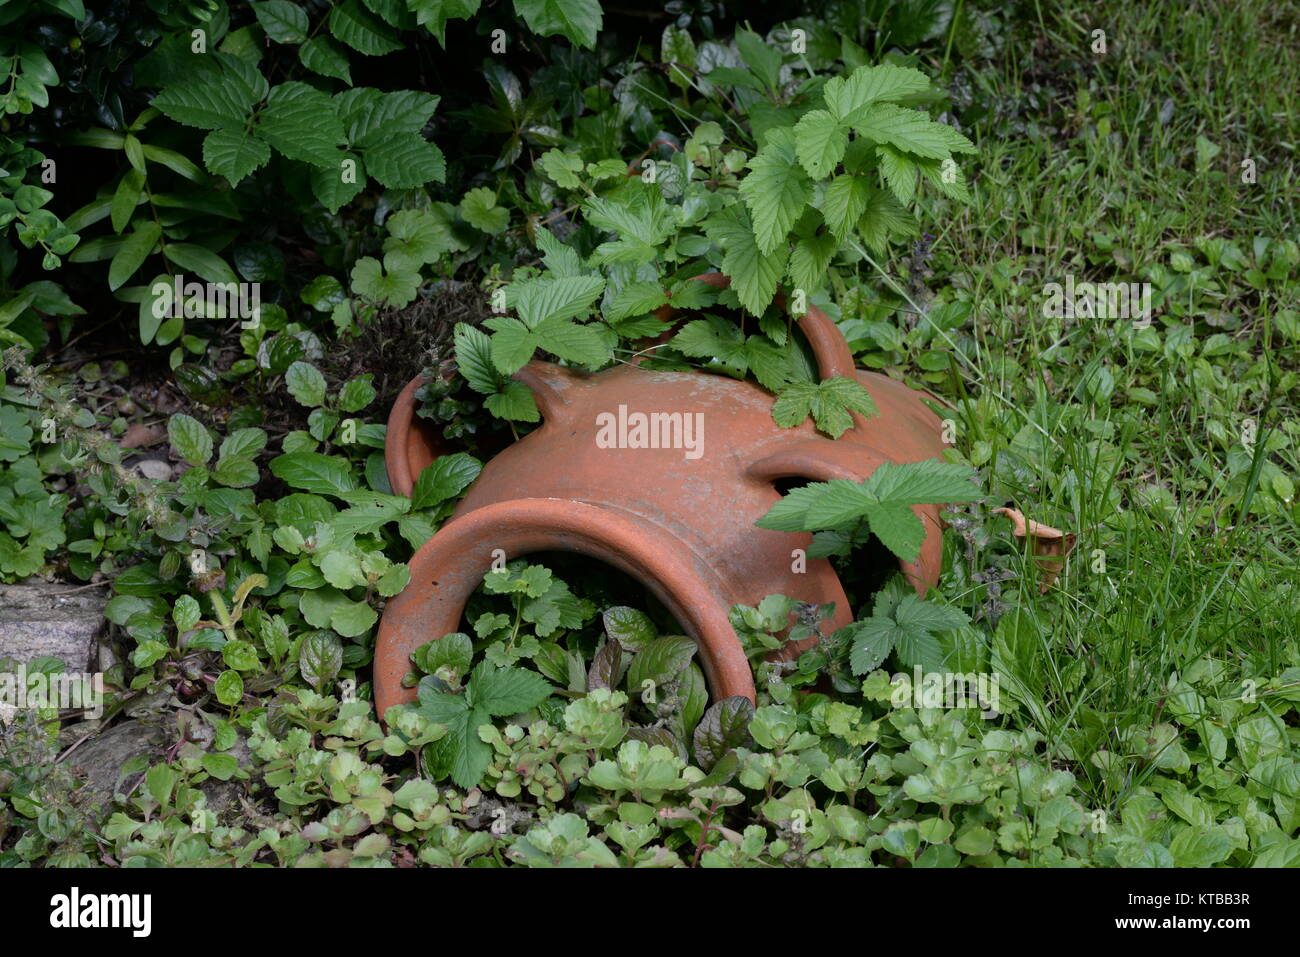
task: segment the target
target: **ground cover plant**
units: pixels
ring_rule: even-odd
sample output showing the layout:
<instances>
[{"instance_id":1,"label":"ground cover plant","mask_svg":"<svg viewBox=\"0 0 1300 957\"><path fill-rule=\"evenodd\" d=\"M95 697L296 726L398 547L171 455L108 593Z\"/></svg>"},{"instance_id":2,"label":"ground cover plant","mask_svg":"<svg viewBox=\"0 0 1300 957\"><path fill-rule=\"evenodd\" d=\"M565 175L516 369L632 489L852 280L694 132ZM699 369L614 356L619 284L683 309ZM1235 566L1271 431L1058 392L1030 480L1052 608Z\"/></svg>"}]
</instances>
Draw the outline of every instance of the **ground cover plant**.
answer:
<instances>
[{"instance_id":1,"label":"ground cover plant","mask_svg":"<svg viewBox=\"0 0 1300 957\"><path fill-rule=\"evenodd\" d=\"M1300 248L1296 233L1297 11L1286 4L1191 5L1181 15L1125 4L762 3L742 11L686 0L629 11L582 0L441 3L422 0L170 0L90 9L77 0L15 0L0 7L0 347L0 584L44 582L103 596L102 708L0 705L0 864L7 866L1279 867L1300 864L1300 537L1297 533ZM641 583L573 554L530 554L490 571L453 635L431 635L409 662L416 702L376 714L370 674L380 613L410 582L407 560L443 525L489 458L540 422L532 391L511 376L536 356L595 371L626 362L747 379L771 394L773 422L835 437L877 410L869 389L846 377L821 380L794 320L812 304L838 324L859 364L930 391L945 425L946 461L884 467L865 481L793 486L757 527L815 533L811 555L835 562L857 619L832 631L833 609L780 594L729 616L754 670L757 698L711 699L693 640ZM456 449L420 475L410 498L393 494L384 468L385 416L398 389L423 371L418 411ZM892 569L920 546L919 502L946 506L940 586L919 597ZM1 670L36 685L87 665L40 656ZM104 778L84 758L113 736L135 742ZM772 654L809 637L816 644L790 661ZM693 280L715 270L731 280L724 290Z\"/></svg>"}]
</instances>

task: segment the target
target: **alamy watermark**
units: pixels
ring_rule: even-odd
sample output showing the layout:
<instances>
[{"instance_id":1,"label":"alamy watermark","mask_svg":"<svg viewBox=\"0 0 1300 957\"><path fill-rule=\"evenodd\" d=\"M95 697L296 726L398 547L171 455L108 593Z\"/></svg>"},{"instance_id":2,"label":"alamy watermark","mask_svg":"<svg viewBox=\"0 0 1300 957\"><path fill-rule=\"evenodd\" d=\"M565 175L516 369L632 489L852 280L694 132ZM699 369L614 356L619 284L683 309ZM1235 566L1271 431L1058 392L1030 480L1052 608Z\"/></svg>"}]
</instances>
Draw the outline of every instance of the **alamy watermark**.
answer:
<instances>
[{"instance_id":1,"label":"alamy watermark","mask_svg":"<svg viewBox=\"0 0 1300 957\"><path fill-rule=\"evenodd\" d=\"M995 673L973 673L926 672L917 664L910 676L904 673L895 674L890 681L892 686L891 703L895 707L932 708L978 708L986 719L996 717L1000 712L999 676Z\"/></svg>"},{"instance_id":2,"label":"alamy watermark","mask_svg":"<svg viewBox=\"0 0 1300 957\"><path fill-rule=\"evenodd\" d=\"M596 445L603 449L683 449L685 459L694 460L703 456L704 432L704 412L629 412L627 405L619 404L617 412L601 412L596 417Z\"/></svg>"},{"instance_id":3,"label":"alamy watermark","mask_svg":"<svg viewBox=\"0 0 1300 957\"><path fill-rule=\"evenodd\" d=\"M86 718L97 719L102 716L104 698L103 673L89 673L61 672L50 674L39 672L29 673L25 665L20 664L16 672L0 672L0 720L7 721L17 710L52 708L63 710L82 709Z\"/></svg>"},{"instance_id":4,"label":"alamy watermark","mask_svg":"<svg viewBox=\"0 0 1300 957\"><path fill-rule=\"evenodd\" d=\"M1065 284L1050 282L1043 287L1044 302L1043 315L1049 318L1074 318L1123 319L1133 320L1135 326L1141 328L1150 325L1152 310L1151 302L1152 290L1150 283L1098 283L1086 282L1076 283L1073 275L1067 275Z\"/></svg>"},{"instance_id":5,"label":"alamy watermark","mask_svg":"<svg viewBox=\"0 0 1300 957\"><path fill-rule=\"evenodd\" d=\"M159 280L150 288L153 299L151 310L155 319L209 317L242 319L241 328L256 329L260 321L260 282L210 282L188 281L183 274L178 273L169 280Z\"/></svg>"}]
</instances>

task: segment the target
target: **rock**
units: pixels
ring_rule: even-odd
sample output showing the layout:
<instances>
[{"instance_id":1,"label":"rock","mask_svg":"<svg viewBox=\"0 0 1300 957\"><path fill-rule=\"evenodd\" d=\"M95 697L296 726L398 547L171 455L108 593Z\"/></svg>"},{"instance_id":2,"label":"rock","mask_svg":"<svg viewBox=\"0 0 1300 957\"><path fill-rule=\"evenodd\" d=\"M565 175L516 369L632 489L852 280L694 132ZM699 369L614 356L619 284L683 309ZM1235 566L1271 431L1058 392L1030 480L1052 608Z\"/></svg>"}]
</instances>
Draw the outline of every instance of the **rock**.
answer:
<instances>
[{"instance_id":1,"label":"rock","mask_svg":"<svg viewBox=\"0 0 1300 957\"><path fill-rule=\"evenodd\" d=\"M167 462L157 459L146 458L136 462L135 466L144 477L154 481L168 481L172 476L172 468Z\"/></svg>"},{"instance_id":2,"label":"rock","mask_svg":"<svg viewBox=\"0 0 1300 957\"><path fill-rule=\"evenodd\" d=\"M91 672L95 655L96 642L105 624L103 611L107 601L106 588L81 589L61 583L51 584L36 579L14 585L0 585L0 658L9 657L25 663L44 655L63 660L69 672Z\"/></svg>"},{"instance_id":3,"label":"rock","mask_svg":"<svg viewBox=\"0 0 1300 957\"><path fill-rule=\"evenodd\" d=\"M159 728L132 719L119 723L81 744L66 759L70 766L83 769L87 778L85 786L107 800L115 791L122 765L130 759L143 754L149 755L151 764L160 759L165 736Z\"/></svg>"}]
</instances>

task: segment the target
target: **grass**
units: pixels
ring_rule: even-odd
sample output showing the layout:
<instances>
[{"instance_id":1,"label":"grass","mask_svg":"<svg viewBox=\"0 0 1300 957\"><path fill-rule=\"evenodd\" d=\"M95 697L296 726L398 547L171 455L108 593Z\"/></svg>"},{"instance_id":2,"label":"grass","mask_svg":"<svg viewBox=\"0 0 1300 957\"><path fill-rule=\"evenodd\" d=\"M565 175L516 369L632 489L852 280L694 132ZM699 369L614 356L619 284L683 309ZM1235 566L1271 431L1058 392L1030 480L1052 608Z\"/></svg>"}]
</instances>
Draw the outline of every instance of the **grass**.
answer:
<instances>
[{"instance_id":1,"label":"grass","mask_svg":"<svg viewBox=\"0 0 1300 957\"><path fill-rule=\"evenodd\" d=\"M973 127L980 151L970 208L954 211L935 241L930 288L938 301L966 300L978 316L969 336L958 337L960 388L968 397L957 408L959 454L983 468L996 494L1034 518L1080 536L1060 581L1040 595L1028 558L1012 555L1013 577L994 586L978 579L990 550L975 546L955 561L944 591L970 608L1013 597L1011 613L982 623L994 661L1014 679L1013 695L1079 775L1095 807L1114 814L1146 776L1107 756L1137 747L1158 749L1180 676L1210 668L1221 701L1273 680L1283 695L1295 684L1300 611L1300 550L1296 499L1300 350L1294 318L1296 268L1268 270L1271 252L1294 256L1297 151L1298 22L1295 6L1251 2L1229 6L1194 2L1181 11L1129 3L1038 5L1034 19L1019 24L991 65L971 63L954 79L991 107ZM1118 319L1044 319L1042 285L1068 274L1078 281L1150 281L1155 289L1155 320L1145 333ZM1234 243L1245 260L1236 269L1213 263L1214 248ZM1091 52L1091 29L1106 30L1107 53ZM1241 183L1241 158L1255 160L1256 183ZM864 263L862 281L880 287L880 274Z\"/></svg>"}]
</instances>

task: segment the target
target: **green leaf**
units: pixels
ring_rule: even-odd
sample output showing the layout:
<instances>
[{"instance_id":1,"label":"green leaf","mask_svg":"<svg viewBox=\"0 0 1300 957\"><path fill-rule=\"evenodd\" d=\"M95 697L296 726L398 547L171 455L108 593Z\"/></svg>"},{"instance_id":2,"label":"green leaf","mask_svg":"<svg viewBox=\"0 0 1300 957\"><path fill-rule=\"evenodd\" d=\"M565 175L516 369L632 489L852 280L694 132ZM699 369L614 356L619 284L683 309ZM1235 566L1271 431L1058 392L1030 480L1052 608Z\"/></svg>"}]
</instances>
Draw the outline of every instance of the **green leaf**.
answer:
<instances>
[{"instance_id":1,"label":"green leaf","mask_svg":"<svg viewBox=\"0 0 1300 957\"><path fill-rule=\"evenodd\" d=\"M228 781L237 774L239 767L237 759L232 754L214 753L205 753L202 759L202 768L212 777L221 781Z\"/></svg>"},{"instance_id":2,"label":"green leaf","mask_svg":"<svg viewBox=\"0 0 1300 957\"><path fill-rule=\"evenodd\" d=\"M440 45L445 48L445 24L452 19L466 19L472 17L479 9L481 0L407 0L407 6L417 17L418 24L427 28L437 39Z\"/></svg>"},{"instance_id":3,"label":"green leaf","mask_svg":"<svg viewBox=\"0 0 1300 957\"><path fill-rule=\"evenodd\" d=\"M830 113L824 110L812 110L805 114L794 127L795 142L798 159L811 178L820 180L830 173L841 161L848 143L848 130Z\"/></svg>"},{"instance_id":4,"label":"green leaf","mask_svg":"<svg viewBox=\"0 0 1300 957\"><path fill-rule=\"evenodd\" d=\"M402 49L403 45L397 38L393 30L363 7L360 0L348 0L330 10L329 29L335 38L357 51L368 56L376 56Z\"/></svg>"},{"instance_id":5,"label":"green leaf","mask_svg":"<svg viewBox=\"0 0 1300 957\"><path fill-rule=\"evenodd\" d=\"M539 161L543 171L547 176L560 187L568 189L577 189L580 185L578 174L584 169L584 163L580 155L576 153L567 153L558 149L551 149L542 155Z\"/></svg>"},{"instance_id":6,"label":"green leaf","mask_svg":"<svg viewBox=\"0 0 1300 957\"><path fill-rule=\"evenodd\" d=\"M457 496L477 478L483 468L481 462L466 453L455 453L439 457L421 472L412 490L411 503L412 508L419 509L432 507Z\"/></svg>"},{"instance_id":7,"label":"green leaf","mask_svg":"<svg viewBox=\"0 0 1300 957\"><path fill-rule=\"evenodd\" d=\"M968 481L974 473L968 466L944 463L932 459L903 464L883 463L862 484L842 479L812 484L793 490L756 523L758 527L784 531L850 530L866 519L873 534L896 555L907 561L915 561L926 532L922 522L911 510L911 505L973 501L980 497L979 489Z\"/></svg>"},{"instance_id":8,"label":"green leaf","mask_svg":"<svg viewBox=\"0 0 1300 957\"><path fill-rule=\"evenodd\" d=\"M602 25L602 10L598 0L513 0L516 13L523 17L530 30L539 36L564 35L574 44L589 49L594 49L597 35Z\"/></svg>"},{"instance_id":9,"label":"green leaf","mask_svg":"<svg viewBox=\"0 0 1300 957\"><path fill-rule=\"evenodd\" d=\"M254 14L268 37L278 43L285 44L295 44L303 42L307 37L310 27L307 14L294 3L283 0L265 0L261 2L251 4Z\"/></svg>"},{"instance_id":10,"label":"green leaf","mask_svg":"<svg viewBox=\"0 0 1300 957\"><path fill-rule=\"evenodd\" d=\"M1169 849L1176 867L1207 867L1226 861L1232 851L1232 839L1227 829L1220 825L1188 826L1180 828L1170 844Z\"/></svg>"},{"instance_id":11,"label":"green leaf","mask_svg":"<svg viewBox=\"0 0 1300 957\"><path fill-rule=\"evenodd\" d=\"M479 663L472 673L467 696L476 710L481 709L494 716L509 716L533 709L552 694L553 687L545 678L533 671L513 667L495 668L487 661Z\"/></svg>"},{"instance_id":12,"label":"green leaf","mask_svg":"<svg viewBox=\"0 0 1300 957\"><path fill-rule=\"evenodd\" d=\"M590 367L601 366L612 359L612 343L607 336L607 330L598 325L582 325L563 318L549 318L538 324L532 332L536 345L566 361Z\"/></svg>"},{"instance_id":13,"label":"green leaf","mask_svg":"<svg viewBox=\"0 0 1300 957\"><path fill-rule=\"evenodd\" d=\"M707 709L694 730L693 745L696 762L705 770L709 770L728 752L737 748L748 747L751 743L748 727L754 713L754 705L745 696L734 696L717 701Z\"/></svg>"},{"instance_id":14,"label":"green leaf","mask_svg":"<svg viewBox=\"0 0 1300 957\"><path fill-rule=\"evenodd\" d=\"M597 276L571 276L560 278L544 277L517 282L508 287L508 293L513 294L513 304L524 325L529 329L533 329L543 322L549 320L584 318L590 315L593 303L598 299L604 288L604 280Z\"/></svg>"},{"instance_id":15,"label":"green leaf","mask_svg":"<svg viewBox=\"0 0 1300 957\"><path fill-rule=\"evenodd\" d=\"M860 135L876 144L887 144L922 157L940 159L947 158L954 149L962 148L966 151L974 151L973 145L950 127L931 120L925 112L889 104L876 104L855 114L852 121L853 129Z\"/></svg>"},{"instance_id":16,"label":"green leaf","mask_svg":"<svg viewBox=\"0 0 1300 957\"><path fill-rule=\"evenodd\" d=\"M151 797L161 806L168 806L177 778L177 773L165 764L159 764L150 768L145 777L145 785Z\"/></svg>"},{"instance_id":17,"label":"green leaf","mask_svg":"<svg viewBox=\"0 0 1300 957\"><path fill-rule=\"evenodd\" d=\"M609 299L603 311L605 320L616 323L628 318L652 312L668 303L668 298L661 283L654 281L628 282Z\"/></svg>"},{"instance_id":18,"label":"green leaf","mask_svg":"<svg viewBox=\"0 0 1300 957\"><path fill-rule=\"evenodd\" d=\"M347 127L347 140L360 149L387 149L394 138L402 134L420 134L440 103L440 96L421 91L399 90L381 93L371 88L362 88L340 95L337 99Z\"/></svg>"},{"instance_id":19,"label":"green leaf","mask_svg":"<svg viewBox=\"0 0 1300 957\"><path fill-rule=\"evenodd\" d=\"M161 227L154 221L144 221L127 237L112 258L109 270L109 289L115 290L122 286L141 266L157 244L162 234Z\"/></svg>"},{"instance_id":20,"label":"green leaf","mask_svg":"<svg viewBox=\"0 0 1300 957\"><path fill-rule=\"evenodd\" d=\"M330 37L315 37L308 40L299 47L298 55L304 67L318 74L338 79L351 85L350 64L344 49Z\"/></svg>"},{"instance_id":21,"label":"green leaf","mask_svg":"<svg viewBox=\"0 0 1300 957\"><path fill-rule=\"evenodd\" d=\"M789 253L787 247L783 244L770 254L765 254L759 249L750 223L743 209L733 208L710 219L707 224L707 236L724 250L722 270L731 280L740 302L752 314L761 316L774 297L778 283L784 273Z\"/></svg>"},{"instance_id":22,"label":"green leaf","mask_svg":"<svg viewBox=\"0 0 1300 957\"><path fill-rule=\"evenodd\" d=\"M385 255L383 266L374 257L363 257L355 262L351 275L352 289L355 294L397 308L407 305L416 298L420 282L420 272L403 256L390 253Z\"/></svg>"},{"instance_id":23,"label":"green leaf","mask_svg":"<svg viewBox=\"0 0 1300 957\"><path fill-rule=\"evenodd\" d=\"M782 55L754 31L746 29L736 30L735 37L736 45L744 62L769 89L778 88L782 61Z\"/></svg>"},{"instance_id":24,"label":"green leaf","mask_svg":"<svg viewBox=\"0 0 1300 957\"><path fill-rule=\"evenodd\" d=\"M164 89L153 98L150 104L178 123L203 129L243 128L252 108L265 95L264 82L258 75L251 84L231 57L219 55L211 64L204 58L195 58L203 63L184 84Z\"/></svg>"},{"instance_id":25,"label":"green leaf","mask_svg":"<svg viewBox=\"0 0 1300 957\"><path fill-rule=\"evenodd\" d=\"M479 329L464 323L457 323L454 332L454 338L456 362L460 372L472 389L482 394L490 394L496 391L498 378L492 362L492 347L490 337Z\"/></svg>"},{"instance_id":26,"label":"green leaf","mask_svg":"<svg viewBox=\"0 0 1300 957\"><path fill-rule=\"evenodd\" d=\"M595 264L616 263L650 263L657 259L663 246L674 230L673 216L657 186L641 186L629 201L626 191L617 200L603 197L593 198L583 205L583 213L594 226L618 234L618 239L600 244L591 259Z\"/></svg>"},{"instance_id":27,"label":"green leaf","mask_svg":"<svg viewBox=\"0 0 1300 957\"><path fill-rule=\"evenodd\" d=\"M174 242L165 244L163 248L164 257L182 269L193 273L210 282L217 283L238 283L238 277L222 258L206 248L195 244Z\"/></svg>"},{"instance_id":28,"label":"green leaf","mask_svg":"<svg viewBox=\"0 0 1300 957\"><path fill-rule=\"evenodd\" d=\"M234 187L255 170L269 162L271 154L269 145L244 128L214 130L205 137L202 148L204 163L210 172L224 177Z\"/></svg>"},{"instance_id":29,"label":"green leaf","mask_svg":"<svg viewBox=\"0 0 1300 957\"><path fill-rule=\"evenodd\" d=\"M293 452L280 455L269 462L271 472L292 487L313 493L337 495L355 490L357 485L346 462L338 457L312 452Z\"/></svg>"},{"instance_id":30,"label":"green leaf","mask_svg":"<svg viewBox=\"0 0 1300 957\"><path fill-rule=\"evenodd\" d=\"M853 226L863 214L871 194L871 186L866 176L843 174L834 178L825 188L820 207L825 222L836 238L842 241L848 236Z\"/></svg>"},{"instance_id":31,"label":"green leaf","mask_svg":"<svg viewBox=\"0 0 1300 957\"><path fill-rule=\"evenodd\" d=\"M889 64L860 67L847 77L829 79L823 89L823 97L829 111L838 119L850 125L874 103L887 103L926 92L930 86L928 78L918 70Z\"/></svg>"},{"instance_id":32,"label":"green leaf","mask_svg":"<svg viewBox=\"0 0 1300 957\"><path fill-rule=\"evenodd\" d=\"M114 232L120 233L124 231L134 213L136 207L143 199L144 174L137 169L128 169L122 177L115 191L111 205L111 222Z\"/></svg>"},{"instance_id":33,"label":"green leaf","mask_svg":"<svg viewBox=\"0 0 1300 957\"><path fill-rule=\"evenodd\" d=\"M286 157L321 167L337 168L341 155L339 148L346 139L331 96L297 80L279 84L272 90L266 106L258 117L257 133Z\"/></svg>"},{"instance_id":34,"label":"green leaf","mask_svg":"<svg viewBox=\"0 0 1300 957\"><path fill-rule=\"evenodd\" d=\"M372 383L373 374L368 373L346 382L339 392L339 407L343 412L352 413L360 411L370 404L376 397L376 391Z\"/></svg>"},{"instance_id":35,"label":"green leaf","mask_svg":"<svg viewBox=\"0 0 1300 957\"><path fill-rule=\"evenodd\" d=\"M890 238L905 238L914 234L917 230L916 220L897 201L895 197L885 190L870 187L865 208L857 226L858 231L869 246L878 253L883 253Z\"/></svg>"},{"instance_id":36,"label":"green leaf","mask_svg":"<svg viewBox=\"0 0 1300 957\"><path fill-rule=\"evenodd\" d=\"M509 220L509 211L496 205L496 197L493 191L485 187L480 187L468 191L459 205L460 214L469 224L482 231L491 234L499 233L505 229Z\"/></svg>"},{"instance_id":37,"label":"green leaf","mask_svg":"<svg viewBox=\"0 0 1300 957\"><path fill-rule=\"evenodd\" d=\"M403 257L417 266L435 262L453 248L453 238L443 219L428 210L403 210L390 216L385 224L389 234L383 248L385 253Z\"/></svg>"},{"instance_id":38,"label":"green leaf","mask_svg":"<svg viewBox=\"0 0 1300 957\"><path fill-rule=\"evenodd\" d=\"M214 685L213 689L218 701L222 704L231 707L238 705L243 698L244 688L243 681L239 673L233 670L226 670L218 677Z\"/></svg>"},{"instance_id":39,"label":"green leaf","mask_svg":"<svg viewBox=\"0 0 1300 957\"><path fill-rule=\"evenodd\" d=\"M521 382L512 380L505 383L500 391L487 397L484 404L489 411L496 417L513 421L536 422L540 420L540 414L531 390Z\"/></svg>"},{"instance_id":40,"label":"green leaf","mask_svg":"<svg viewBox=\"0 0 1300 957\"><path fill-rule=\"evenodd\" d=\"M800 238L796 243L790 255L788 274L792 289L802 289L809 294L825 286L827 278L827 268L838 247L834 236L827 231L810 238Z\"/></svg>"},{"instance_id":41,"label":"green leaf","mask_svg":"<svg viewBox=\"0 0 1300 957\"><path fill-rule=\"evenodd\" d=\"M747 163L751 172L740 182L739 191L749 209L759 252L769 254L784 245L789 232L807 205L811 192L811 182L799 164L795 146L795 133L785 128L774 128L769 132L766 146Z\"/></svg>"},{"instance_id":42,"label":"green leaf","mask_svg":"<svg viewBox=\"0 0 1300 957\"><path fill-rule=\"evenodd\" d=\"M836 438L853 425L850 411L865 415L877 415L878 411L867 390L857 381L841 377L834 377L818 383L795 382L782 391L773 406L772 415L775 422L785 429L800 425L811 413L818 428Z\"/></svg>"},{"instance_id":43,"label":"green leaf","mask_svg":"<svg viewBox=\"0 0 1300 957\"><path fill-rule=\"evenodd\" d=\"M648 642L634 657L628 671L628 687L635 691L640 689L643 681L651 680L658 684L677 678L689 664L697 649L695 642L687 636L664 636Z\"/></svg>"},{"instance_id":44,"label":"green leaf","mask_svg":"<svg viewBox=\"0 0 1300 957\"><path fill-rule=\"evenodd\" d=\"M319 692L337 676L343 665L343 648L339 638L327 631L317 631L309 634L301 642L298 661L299 671L304 680Z\"/></svg>"},{"instance_id":45,"label":"green leaf","mask_svg":"<svg viewBox=\"0 0 1300 957\"><path fill-rule=\"evenodd\" d=\"M445 182L446 165L443 153L435 144L426 141L417 133L396 134L383 148L370 150L366 153L367 171L382 184L391 188L419 188L430 182Z\"/></svg>"},{"instance_id":46,"label":"green leaf","mask_svg":"<svg viewBox=\"0 0 1300 957\"><path fill-rule=\"evenodd\" d=\"M213 448L213 441L206 428L194 418L182 413L171 415L168 424L168 432L171 445L184 460L193 466L201 466L206 464L212 456Z\"/></svg>"},{"instance_id":47,"label":"green leaf","mask_svg":"<svg viewBox=\"0 0 1300 957\"><path fill-rule=\"evenodd\" d=\"M715 358L738 374L743 375L748 369L744 334L734 323L716 316L710 316L687 323L670 342L670 346L688 356L706 358Z\"/></svg>"},{"instance_id":48,"label":"green leaf","mask_svg":"<svg viewBox=\"0 0 1300 957\"><path fill-rule=\"evenodd\" d=\"M899 203L905 206L911 202L915 195L918 166L909 157L890 146L880 146L878 150L881 172L887 184Z\"/></svg>"},{"instance_id":49,"label":"green leaf","mask_svg":"<svg viewBox=\"0 0 1300 957\"><path fill-rule=\"evenodd\" d=\"M323 374L312 364L300 360L292 363L285 374L285 382L289 392L299 404L311 408L322 405L325 400L327 388Z\"/></svg>"}]
</instances>

